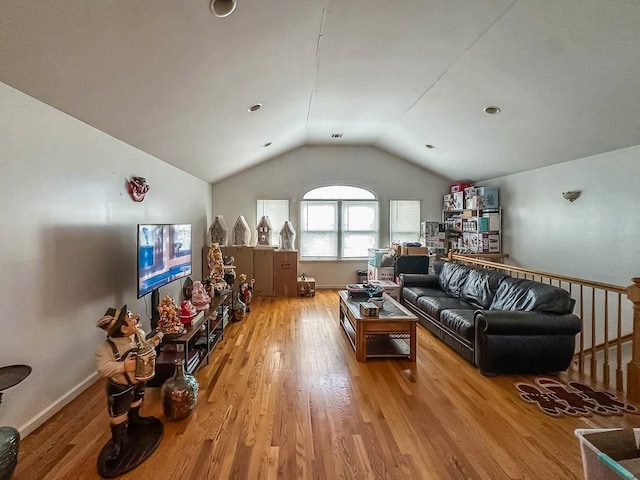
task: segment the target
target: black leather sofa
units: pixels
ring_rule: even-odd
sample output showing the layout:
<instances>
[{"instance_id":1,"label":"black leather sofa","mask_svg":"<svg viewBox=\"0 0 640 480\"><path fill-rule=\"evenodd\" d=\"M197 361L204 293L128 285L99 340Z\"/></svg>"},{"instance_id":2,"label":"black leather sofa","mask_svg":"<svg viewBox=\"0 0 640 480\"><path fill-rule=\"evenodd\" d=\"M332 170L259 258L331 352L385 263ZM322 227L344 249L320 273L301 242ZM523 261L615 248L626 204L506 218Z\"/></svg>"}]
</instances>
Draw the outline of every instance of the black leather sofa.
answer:
<instances>
[{"instance_id":1,"label":"black leather sofa","mask_svg":"<svg viewBox=\"0 0 640 480\"><path fill-rule=\"evenodd\" d=\"M417 316L420 323L480 370L484 375L525 373L529 374L558 372L568 369L575 349L575 337L581 330L582 320L572 313L575 302L564 289L536 281L515 278L498 271L480 269L453 262L445 262L438 275L416 274L400 274L400 291L402 303Z\"/></svg>"}]
</instances>

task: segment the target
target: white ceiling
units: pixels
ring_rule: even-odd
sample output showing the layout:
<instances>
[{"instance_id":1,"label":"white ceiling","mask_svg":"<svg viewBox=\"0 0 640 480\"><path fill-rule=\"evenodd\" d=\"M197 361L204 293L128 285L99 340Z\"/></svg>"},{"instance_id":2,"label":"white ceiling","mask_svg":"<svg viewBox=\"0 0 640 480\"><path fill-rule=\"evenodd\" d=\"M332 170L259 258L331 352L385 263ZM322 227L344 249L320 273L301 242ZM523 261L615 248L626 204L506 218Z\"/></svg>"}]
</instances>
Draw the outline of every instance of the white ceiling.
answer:
<instances>
[{"instance_id":1,"label":"white ceiling","mask_svg":"<svg viewBox=\"0 0 640 480\"><path fill-rule=\"evenodd\" d=\"M450 179L482 180L640 144L640 0L400 0L239 0L235 12L223 19L210 14L207 0L0 0L0 80L117 138L211 183L305 144L373 145ZM502 108L500 115L489 116L482 111L489 104ZM260 102L264 107L256 113L248 113L248 106Z\"/></svg>"}]
</instances>

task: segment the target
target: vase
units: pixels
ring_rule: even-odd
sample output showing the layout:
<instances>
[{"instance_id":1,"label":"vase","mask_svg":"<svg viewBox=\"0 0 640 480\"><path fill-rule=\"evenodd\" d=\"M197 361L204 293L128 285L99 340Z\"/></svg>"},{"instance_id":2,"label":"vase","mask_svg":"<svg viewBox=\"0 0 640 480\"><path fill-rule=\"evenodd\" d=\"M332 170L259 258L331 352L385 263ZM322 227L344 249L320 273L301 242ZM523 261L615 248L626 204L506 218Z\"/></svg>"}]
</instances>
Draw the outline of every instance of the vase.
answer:
<instances>
[{"instance_id":1,"label":"vase","mask_svg":"<svg viewBox=\"0 0 640 480\"><path fill-rule=\"evenodd\" d=\"M233 317L234 321L241 321L244 317L247 309L246 305L242 300L239 293L234 294L235 298L232 306L233 312Z\"/></svg>"},{"instance_id":2,"label":"vase","mask_svg":"<svg viewBox=\"0 0 640 480\"><path fill-rule=\"evenodd\" d=\"M15 429L11 427L0 427L0 480L9 480L17 464L18 453L20 438L19 432Z\"/></svg>"},{"instance_id":3,"label":"vase","mask_svg":"<svg viewBox=\"0 0 640 480\"><path fill-rule=\"evenodd\" d=\"M163 383L161 390L161 395L164 415L169 420L180 420L189 416L197 404L199 389L199 385L197 379L192 375L185 372L183 359L176 360L174 376Z\"/></svg>"}]
</instances>

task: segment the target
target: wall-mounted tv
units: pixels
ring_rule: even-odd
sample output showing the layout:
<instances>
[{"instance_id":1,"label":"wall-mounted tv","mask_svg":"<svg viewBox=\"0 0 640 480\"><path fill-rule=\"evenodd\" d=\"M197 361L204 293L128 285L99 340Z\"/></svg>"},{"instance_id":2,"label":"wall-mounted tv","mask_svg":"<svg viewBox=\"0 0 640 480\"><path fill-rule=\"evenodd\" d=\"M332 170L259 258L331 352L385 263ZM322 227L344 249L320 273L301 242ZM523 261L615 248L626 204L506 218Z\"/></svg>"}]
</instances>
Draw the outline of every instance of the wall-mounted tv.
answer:
<instances>
[{"instance_id":1,"label":"wall-mounted tv","mask_svg":"<svg viewBox=\"0 0 640 480\"><path fill-rule=\"evenodd\" d=\"M137 294L139 298L171 282L192 274L192 231L190 224L138 224L137 256Z\"/></svg>"}]
</instances>

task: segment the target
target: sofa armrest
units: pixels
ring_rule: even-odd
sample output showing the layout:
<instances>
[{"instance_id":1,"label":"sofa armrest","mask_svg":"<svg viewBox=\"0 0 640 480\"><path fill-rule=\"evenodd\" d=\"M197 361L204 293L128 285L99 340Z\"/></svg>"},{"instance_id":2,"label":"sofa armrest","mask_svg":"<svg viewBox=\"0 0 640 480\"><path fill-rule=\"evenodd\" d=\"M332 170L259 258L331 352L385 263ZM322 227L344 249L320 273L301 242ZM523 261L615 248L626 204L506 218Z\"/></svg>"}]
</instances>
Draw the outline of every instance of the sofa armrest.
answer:
<instances>
[{"instance_id":1,"label":"sofa armrest","mask_svg":"<svg viewBox=\"0 0 640 480\"><path fill-rule=\"evenodd\" d=\"M520 336L533 335L575 335L581 332L582 326L582 320L574 314L558 315L532 311L502 311L482 310L475 313L476 328L477 334L492 335L516 335Z\"/></svg>"},{"instance_id":2,"label":"sofa armrest","mask_svg":"<svg viewBox=\"0 0 640 480\"><path fill-rule=\"evenodd\" d=\"M401 292L404 287L416 287L435 288L439 289L440 288L438 275L428 274L415 274L401 273L399 276L399 283Z\"/></svg>"}]
</instances>

